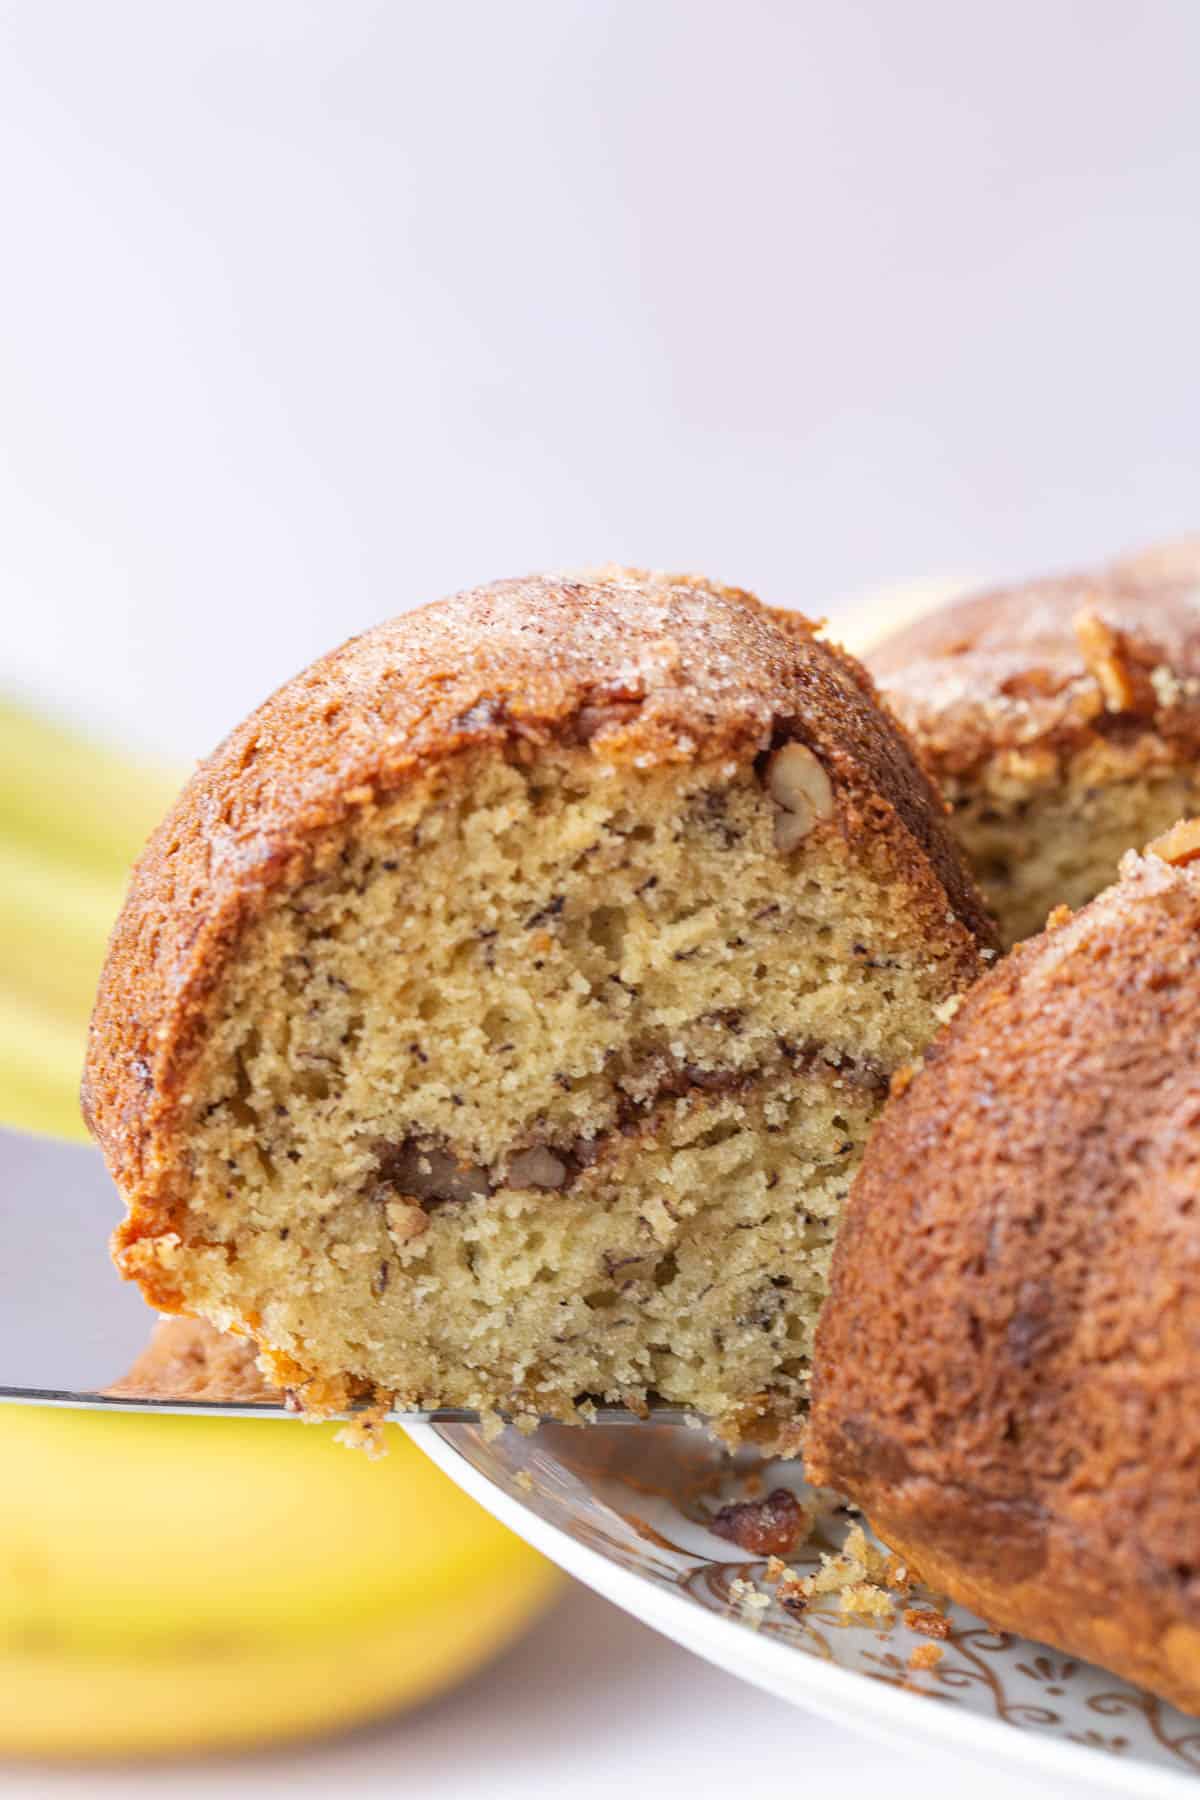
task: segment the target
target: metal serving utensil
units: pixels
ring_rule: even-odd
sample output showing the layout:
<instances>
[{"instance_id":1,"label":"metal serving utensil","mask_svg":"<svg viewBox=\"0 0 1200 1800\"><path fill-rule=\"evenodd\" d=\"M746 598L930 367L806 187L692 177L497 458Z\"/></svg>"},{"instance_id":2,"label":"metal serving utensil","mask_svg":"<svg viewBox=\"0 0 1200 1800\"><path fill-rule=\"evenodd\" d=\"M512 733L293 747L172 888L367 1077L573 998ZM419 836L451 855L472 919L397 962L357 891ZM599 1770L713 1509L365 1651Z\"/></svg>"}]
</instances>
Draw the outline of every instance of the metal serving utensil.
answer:
<instances>
[{"instance_id":1,"label":"metal serving utensil","mask_svg":"<svg viewBox=\"0 0 1200 1800\"><path fill-rule=\"evenodd\" d=\"M120 1412L155 1412L224 1417L295 1418L280 1401L218 1401L186 1397L111 1395L104 1389L121 1378L147 1344L155 1318L133 1286L120 1280L106 1255L106 1237L121 1216L121 1203L97 1150L0 1128L0 1192L3 1196L4 1236L0 1261L0 1402ZM460 1409L394 1412L391 1416L404 1422L478 1423L478 1414ZM607 1425L643 1422L627 1408L597 1404L596 1420ZM650 1416L655 1424L684 1422L683 1408L654 1407Z\"/></svg>"}]
</instances>

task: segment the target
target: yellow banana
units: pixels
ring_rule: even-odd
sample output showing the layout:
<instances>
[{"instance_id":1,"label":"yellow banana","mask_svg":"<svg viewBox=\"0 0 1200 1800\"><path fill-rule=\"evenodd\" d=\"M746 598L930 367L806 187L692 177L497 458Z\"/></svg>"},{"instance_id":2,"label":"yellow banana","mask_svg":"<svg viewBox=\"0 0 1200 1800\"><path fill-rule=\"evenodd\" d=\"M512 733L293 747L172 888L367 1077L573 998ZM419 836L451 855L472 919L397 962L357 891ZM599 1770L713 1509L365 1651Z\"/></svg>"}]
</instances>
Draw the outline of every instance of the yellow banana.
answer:
<instances>
[{"instance_id":1,"label":"yellow banana","mask_svg":"<svg viewBox=\"0 0 1200 1800\"><path fill-rule=\"evenodd\" d=\"M0 1120L10 1125L77 1138L85 1136L78 1109L78 1085L87 1020L111 925L119 907L129 867L177 785L170 776L80 738L10 702L0 701Z\"/></svg>"},{"instance_id":2,"label":"yellow banana","mask_svg":"<svg viewBox=\"0 0 1200 1800\"><path fill-rule=\"evenodd\" d=\"M134 857L180 784L176 776L94 742L33 713L17 703L0 698L0 841L23 844L67 859L79 869L107 873L119 891Z\"/></svg>"},{"instance_id":3,"label":"yellow banana","mask_svg":"<svg viewBox=\"0 0 1200 1800\"><path fill-rule=\"evenodd\" d=\"M0 837L0 929L6 985L32 1002L68 1020L76 1020L94 990L107 939L120 900L121 886L112 875L81 867L66 856L22 841Z\"/></svg>"},{"instance_id":4,"label":"yellow banana","mask_svg":"<svg viewBox=\"0 0 1200 1800\"><path fill-rule=\"evenodd\" d=\"M333 1445L330 1427L278 1422L84 1414L8 1406L0 1414L0 1753L72 1757L227 1748L334 1729L429 1696L485 1661L544 1605L557 1579L550 1567L465 1497L391 1426L389 1455L375 1464Z\"/></svg>"}]
</instances>

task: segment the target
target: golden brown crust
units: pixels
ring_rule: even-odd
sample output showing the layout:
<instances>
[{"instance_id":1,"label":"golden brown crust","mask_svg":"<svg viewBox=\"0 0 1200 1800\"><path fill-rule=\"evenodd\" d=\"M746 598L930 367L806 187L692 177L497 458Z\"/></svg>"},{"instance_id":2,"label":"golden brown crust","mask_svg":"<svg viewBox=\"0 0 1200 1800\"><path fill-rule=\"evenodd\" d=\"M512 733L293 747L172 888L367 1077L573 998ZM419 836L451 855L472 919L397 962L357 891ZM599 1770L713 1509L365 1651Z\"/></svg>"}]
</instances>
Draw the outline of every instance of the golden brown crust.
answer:
<instances>
[{"instance_id":1,"label":"golden brown crust","mask_svg":"<svg viewBox=\"0 0 1200 1800\"><path fill-rule=\"evenodd\" d=\"M496 583L389 621L340 647L278 690L202 764L145 850L112 937L93 1016L83 1090L84 1113L134 1214L173 1205L165 1184L171 1132L206 1025L208 1004L241 935L280 886L295 884L353 822L435 766L466 766L473 753L568 742L617 765L754 758L783 735L810 743L838 786L840 828L870 837L944 941L957 939L964 982L975 972L978 941L992 941L983 905L943 824L942 805L908 743L879 705L868 676L847 655L822 642L800 616L774 613L745 594L698 581L627 571L583 578L536 577ZM180 1299L163 1291L154 1302L170 1310Z\"/></svg>"},{"instance_id":2,"label":"golden brown crust","mask_svg":"<svg viewBox=\"0 0 1200 1800\"><path fill-rule=\"evenodd\" d=\"M1102 573L1074 575L966 596L923 617L884 640L868 658L873 673L939 779L970 778L994 757L1010 751L1049 750L1065 756L1108 742L1153 734L1171 760L1200 755L1200 555L1192 545L1145 553Z\"/></svg>"},{"instance_id":3,"label":"golden brown crust","mask_svg":"<svg viewBox=\"0 0 1200 1800\"><path fill-rule=\"evenodd\" d=\"M835 1255L832 1290L818 1333L808 1472L863 1504L881 1534L935 1583L997 1623L1096 1659L1194 1710L1200 1708L1200 1435L1195 1402L1200 1366L1200 1082L1196 1029L1200 997L1200 869L1129 855L1118 885L1011 954L976 986L906 1089L888 1103L852 1192Z\"/></svg>"}]
</instances>

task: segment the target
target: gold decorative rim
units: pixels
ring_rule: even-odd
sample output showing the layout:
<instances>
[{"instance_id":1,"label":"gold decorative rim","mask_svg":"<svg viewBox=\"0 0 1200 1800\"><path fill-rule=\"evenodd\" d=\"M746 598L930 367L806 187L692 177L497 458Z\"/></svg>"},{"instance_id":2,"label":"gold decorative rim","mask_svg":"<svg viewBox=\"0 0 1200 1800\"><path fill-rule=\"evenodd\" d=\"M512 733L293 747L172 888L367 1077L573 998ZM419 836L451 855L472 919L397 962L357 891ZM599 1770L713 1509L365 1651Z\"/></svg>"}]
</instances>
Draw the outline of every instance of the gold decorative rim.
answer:
<instances>
[{"instance_id":1,"label":"gold decorative rim","mask_svg":"<svg viewBox=\"0 0 1200 1800\"><path fill-rule=\"evenodd\" d=\"M545 1426L530 1437L510 1429L489 1440L478 1426L453 1426L442 1433L479 1473L515 1501L615 1565L757 1633L782 1642L798 1653L1019 1730L1083 1747L1111 1758L1200 1775L1200 1722L1100 1669L987 1625L961 1608L948 1607L948 1629L932 1667L912 1666L912 1652L933 1641L904 1624L902 1603L890 1623L843 1613L834 1596L821 1596L798 1614L779 1605L764 1557L748 1556L709 1529L716 1508L784 1486L819 1515L814 1533L786 1562L800 1576L817 1568L822 1552L836 1552L856 1515L808 1487L799 1461L768 1461L749 1453L730 1454L696 1429L662 1424L633 1431Z\"/></svg>"}]
</instances>

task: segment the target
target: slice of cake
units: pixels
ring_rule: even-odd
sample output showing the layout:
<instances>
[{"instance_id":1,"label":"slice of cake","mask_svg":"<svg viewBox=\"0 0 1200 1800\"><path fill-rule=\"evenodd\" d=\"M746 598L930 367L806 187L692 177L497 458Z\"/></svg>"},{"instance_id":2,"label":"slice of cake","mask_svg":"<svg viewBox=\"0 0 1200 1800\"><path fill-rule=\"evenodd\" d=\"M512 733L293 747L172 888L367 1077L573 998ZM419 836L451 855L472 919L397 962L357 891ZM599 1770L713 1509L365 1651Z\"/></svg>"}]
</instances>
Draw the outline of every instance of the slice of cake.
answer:
<instances>
[{"instance_id":1,"label":"slice of cake","mask_svg":"<svg viewBox=\"0 0 1200 1800\"><path fill-rule=\"evenodd\" d=\"M878 1533L937 1587L999 1627L1043 1639L1200 1711L1200 1037L1200 822L1175 827L1147 856L1127 855L1118 882L1073 917L1064 909L1044 934L1021 945L977 985L880 1121L854 1187L835 1258L832 1295L822 1317L806 1464L810 1479L835 1485L866 1509Z\"/></svg>"},{"instance_id":2,"label":"slice of cake","mask_svg":"<svg viewBox=\"0 0 1200 1800\"><path fill-rule=\"evenodd\" d=\"M801 1407L837 1217L893 1070L921 1052L947 1006L975 977L990 928L928 780L861 669L799 619L700 580L621 572L503 582L396 619L349 643L282 688L201 767L144 854L114 934L91 1029L84 1106L130 1211L114 1242L117 1261L158 1309L188 1312L253 1337L278 1377L312 1409L338 1408L354 1395L572 1419L588 1395L641 1408L654 1394L720 1420L725 1431L787 1429Z\"/></svg>"},{"instance_id":3,"label":"slice of cake","mask_svg":"<svg viewBox=\"0 0 1200 1800\"><path fill-rule=\"evenodd\" d=\"M1119 858L1200 805L1200 538L1140 553L1104 572L1048 580L955 600L884 639L869 656L871 669L892 706L911 732L952 809L953 826L1008 945L1040 929L1053 906L1083 904L1114 878Z\"/></svg>"}]
</instances>

